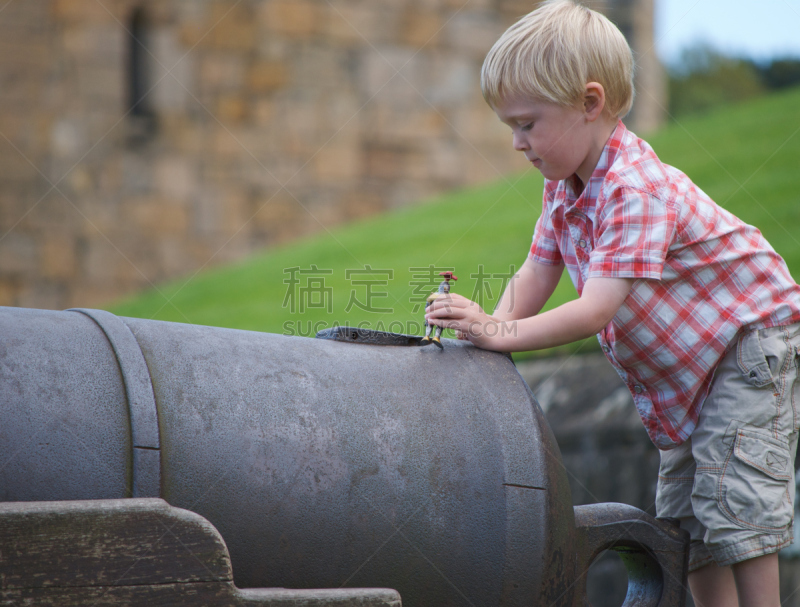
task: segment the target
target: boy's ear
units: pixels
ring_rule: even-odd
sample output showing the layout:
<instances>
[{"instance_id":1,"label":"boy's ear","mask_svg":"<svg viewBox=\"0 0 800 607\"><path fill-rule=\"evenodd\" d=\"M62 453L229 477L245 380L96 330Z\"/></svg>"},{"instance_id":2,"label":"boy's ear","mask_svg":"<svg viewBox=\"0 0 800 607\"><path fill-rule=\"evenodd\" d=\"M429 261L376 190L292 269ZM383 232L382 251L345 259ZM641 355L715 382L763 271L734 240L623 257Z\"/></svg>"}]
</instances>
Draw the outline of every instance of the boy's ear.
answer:
<instances>
[{"instance_id":1,"label":"boy's ear","mask_svg":"<svg viewBox=\"0 0 800 607\"><path fill-rule=\"evenodd\" d=\"M601 116L605 107L605 92L603 87L600 83L594 82L590 82L585 86L583 101L583 111L588 121L592 122Z\"/></svg>"}]
</instances>

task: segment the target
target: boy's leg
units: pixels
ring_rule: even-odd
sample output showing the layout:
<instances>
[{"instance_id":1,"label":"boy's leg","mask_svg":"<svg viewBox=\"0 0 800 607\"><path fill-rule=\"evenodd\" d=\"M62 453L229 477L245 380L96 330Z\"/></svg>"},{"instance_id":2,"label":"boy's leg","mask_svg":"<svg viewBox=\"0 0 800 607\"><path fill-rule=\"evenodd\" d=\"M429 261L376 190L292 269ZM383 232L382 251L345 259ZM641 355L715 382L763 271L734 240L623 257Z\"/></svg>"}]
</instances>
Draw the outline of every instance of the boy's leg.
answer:
<instances>
[{"instance_id":1,"label":"boy's leg","mask_svg":"<svg viewBox=\"0 0 800 607\"><path fill-rule=\"evenodd\" d=\"M732 565L733 575L735 579L739 600L740 607L781 607L779 588L779 573L778 552L747 560Z\"/></svg>"},{"instance_id":2,"label":"boy's leg","mask_svg":"<svg viewBox=\"0 0 800 607\"><path fill-rule=\"evenodd\" d=\"M689 583L692 597L696 607L770 607L780 607L778 553L770 554L740 562L732 566L720 567L713 563L689 574Z\"/></svg>"},{"instance_id":3,"label":"boy's leg","mask_svg":"<svg viewBox=\"0 0 800 607\"><path fill-rule=\"evenodd\" d=\"M797 442L798 406L800 402L800 380L797 376L800 351L800 324L789 327L762 330L746 334L719 365L711 392L705 403L691 440L696 470L691 499L693 513L706 529L703 543L717 564L731 565L741 607L767 605L776 607L780 604L777 551L791 542L794 494L794 459ZM692 577L691 589L702 593L705 584L712 584L725 574L710 569Z\"/></svg>"},{"instance_id":4,"label":"boy's leg","mask_svg":"<svg viewBox=\"0 0 800 607\"><path fill-rule=\"evenodd\" d=\"M689 584L692 598L696 607L736 607L738 603L737 587L731 567L719 567L714 562L689 574Z\"/></svg>"},{"instance_id":5,"label":"boy's leg","mask_svg":"<svg viewBox=\"0 0 800 607\"><path fill-rule=\"evenodd\" d=\"M797 425L800 418L800 379L797 375L800 362L800 324L791 327L754 333L739 342L720 364L711 393L707 399L692 437L678 448L662 453L657 496L657 515L680 519L681 527L689 531L692 540L690 558L690 586L694 599L706 607L725 604L736 605L730 594L737 587L742 607L750 605L778 605L779 592L777 551L791 541L794 492L794 458L797 441Z\"/></svg>"}]
</instances>

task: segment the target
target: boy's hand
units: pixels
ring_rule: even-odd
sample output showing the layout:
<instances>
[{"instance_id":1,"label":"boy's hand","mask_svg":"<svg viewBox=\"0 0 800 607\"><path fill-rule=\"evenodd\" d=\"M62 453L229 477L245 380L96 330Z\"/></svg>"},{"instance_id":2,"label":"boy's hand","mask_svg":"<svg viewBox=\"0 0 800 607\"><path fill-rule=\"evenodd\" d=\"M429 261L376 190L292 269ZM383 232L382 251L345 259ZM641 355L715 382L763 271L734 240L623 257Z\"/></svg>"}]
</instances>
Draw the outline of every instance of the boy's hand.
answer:
<instances>
[{"instance_id":1,"label":"boy's hand","mask_svg":"<svg viewBox=\"0 0 800 607\"><path fill-rule=\"evenodd\" d=\"M460 340L468 340L476 346L485 348L491 342L491 337L497 335L500 329L499 324L493 318L486 314L478 304L458 294L451 293L436 299L427 310L425 317L429 323L445 328L453 329Z\"/></svg>"},{"instance_id":2,"label":"boy's hand","mask_svg":"<svg viewBox=\"0 0 800 607\"><path fill-rule=\"evenodd\" d=\"M459 339L467 339L474 345L485 349L501 351L518 351L535 350L559 346L591 336L602 330L612 319L629 294L634 280L627 278L589 278L586 283L580 298L563 304L552 310L521 319L507 319L502 316L489 316L475 303L457 294L450 294L436 299L426 311L426 319L431 324L455 330Z\"/></svg>"}]
</instances>

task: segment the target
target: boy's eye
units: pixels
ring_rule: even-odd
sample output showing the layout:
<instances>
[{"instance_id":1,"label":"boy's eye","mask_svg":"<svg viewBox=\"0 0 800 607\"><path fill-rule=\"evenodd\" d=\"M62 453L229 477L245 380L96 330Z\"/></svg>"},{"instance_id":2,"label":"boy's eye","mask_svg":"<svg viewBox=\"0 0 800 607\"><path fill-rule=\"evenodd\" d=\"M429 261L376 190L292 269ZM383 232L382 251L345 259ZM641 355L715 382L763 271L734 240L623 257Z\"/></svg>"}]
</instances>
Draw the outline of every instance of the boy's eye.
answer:
<instances>
[{"instance_id":1,"label":"boy's eye","mask_svg":"<svg viewBox=\"0 0 800 607\"><path fill-rule=\"evenodd\" d=\"M520 125L520 129L523 131L529 131L532 129L533 125L532 121L531 123L527 123Z\"/></svg>"}]
</instances>

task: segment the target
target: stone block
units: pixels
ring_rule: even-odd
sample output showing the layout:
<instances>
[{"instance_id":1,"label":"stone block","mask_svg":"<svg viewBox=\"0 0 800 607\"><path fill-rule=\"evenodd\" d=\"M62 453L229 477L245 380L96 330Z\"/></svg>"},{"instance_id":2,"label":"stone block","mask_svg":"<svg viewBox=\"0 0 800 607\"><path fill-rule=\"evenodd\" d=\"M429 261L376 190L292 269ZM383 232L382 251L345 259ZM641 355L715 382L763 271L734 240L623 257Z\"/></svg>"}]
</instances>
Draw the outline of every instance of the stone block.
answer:
<instances>
[{"instance_id":1,"label":"stone block","mask_svg":"<svg viewBox=\"0 0 800 607\"><path fill-rule=\"evenodd\" d=\"M443 111L452 112L456 107L468 106L476 100L482 100L480 89L480 71L482 62L465 56L459 52L440 53L431 59L429 64L430 76L425 88L421 90L427 102Z\"/></svg>"},{"instance_id":2,"label":"stone block","mask_svg":"<svg viewBox=\"0 0 800 607\"><path fill-rule=\"evenodd\" d=\"M365 174L369 177L384 180L396 180L401 178L404 174L407 159L409 152L407 148L395 146L371 145L367 145L365 152L366 156L365 161Z\"/></svg>"},{"instance_id":3,"label":"stone block","mask_svg":"<svg viewBox=\"0 0 800 607\"><path fill-rule=\"evenodd\" d=\"M197 196L190 210L190 224L192 232L201 237L212 235L217 233L222 220L222 210L220 202L222 199L222 193L215 188L207 187Z\"/></svg>"},{"instance_id":4,"label":"stone block","mask_svg":"<svg viewBox=\"0 0 800 607\"><path fill-rule=\"evenodd\" d=\"M222 96L218 101L216 108L216 117L226 126L232 123L238 123L245 119L248 108L247 104L241 95L232 94Z\"/></svg>"},{"instance_id":5,"label":"stone block","mask_svg":"<svg viewBox=\"0 0 800 607\"><path fill-rule=\"evenodd\" d=\"M198 46L206 34L208 27L205 20L195 19L182 22L178 25L178 39L181 45L189 49L193 49Z\"/></svg>"},{"instance_id":6,"label":"stone block","mask_svg":"<svg viewBox=\"0 0 800 607\"><path fill-rule=\"evenodd\" d=\"M256 46L256 25L248 5L244 3L226 1L213 3L210 17L201 30L197 44L202 47L217 50L248 52L253 50Z\"/></svg>"},{"instance_id":7,"label":"stone block","mask_svg":"<svg viewBox=\"0 0 800 607\"><path fill-rule=\"evenodd\" d=\"M382 197L378 191L367 190L359 188L358 190L350 191L346 192L342 197L342 202L340 206L342 218L349 221L370 216L384 210L384 205Z\"/></svg>"},{"instance_id":8,"label":"stone block","mask_svg":"<svg viewBox=\"0 0 800 607\"><path fill-rule=\"evenodd\" d=\"M63 48L74 60L104 67L116 67L124 64L130 44L130 34L121 27L112 28L105 24L80 22L64 28L62 39Z\"/></svg>"},{"instance_id":9,"label":"stone block","mask_svg":"<svg viewBox=\"0 0 800 607\"><path fill-rule=\"evenodd\" d=\"M24 191L28 190L30 185L39 177L39 173L33 165L16 150L8 153L3 153L5 146L3 144L8 142L0 141L0 180L3 184L4 188L14 188L18 191Z\"/></svg>"},{"instance_id":10,"label":"stone block","mask_svg":"<svg viewBox=\"0 0 800 607\"><path fill-rule=\"evenodd\" d=\"M462 11L455 14L448 20L443 32L443 37L450 47L468 55L471 55L482 60L496 41L507 27L490 11L474 11ZM529 8L527 12L533 9Z\"/></svg>"},{"instance_id":11,"label":"stone block","mask_svg":"<svg viewBox=\"0 0 800 607\"><path fill-rule=\"evenodd\" d=\"M349 53L340 49L320 46L302 45L292 58L291 68L291 80L294 90L303 92L306 98L326 99L325 101L346 91L352 86L353 77L349 65Z\"/></svg>"},{"instance_id":12,"label":"stone block","mask_svg":"<svg viewBox=\"0 0 800 607\"><path fill-rule=\"evenodd\" d=\"M422 108L406 111L398 111L385 107L376 108L370 121L370 132L372 140L389 145L400 145L419 144L423 141L438 138L442 136L447 125L443 115L438 111L427 106Z\"/></svg>"},{"instance_id":13,"label":"stone block","mask_svg":"<svg viewBox=\"0 0 800 607\"><path fill-rule=\"evenodd\" d=\"M18 306L18 300L19 288L15 281L4 277L0 274L0 306Z\"/></svg>"},{"instance_id":14,"label":"stone block","mask_svg":"<svg viewBox=\"0 0 800 607\"><path fill-rule=\"evenodd\" d=\"M113 10L114 4L95 2L88 2L85 0L54 0L50 3L53 17L60 20L85 23L91 22L96 23L116 23L115 17L122 18L122 15L115 15Z\"/></svg>"},{"instance_id":15,"label":"stone block","mask_svg":"<svg viewBox=\"0 0 800 607\"><path fill-rule=\"evenodd\" d=\"M37 281L28 281L19 291L16 296L16 305L27 308L50 309L64 309L67 297L66 290L63 285L57 283L35 280Z\"/></svg>"},{"instance_id":16,"label":"stone block","mask_svg":"<svg viewBox=\"0 0 800 607\"><path fill-rule=\"evenodd\" d=\"M40 259L41 257L41 276L50 279L63 279L67 280L75 278L77 273L76 244L76 235L57 232L50 232L42 235Z\"/></svg>"},{"instance_id":17,"label":"stone block","mask_svg":"<svg viewBox=\"0 0 800 607\"><path fill-rule=\"evenodd\" d=\"M38 37L32 38L29 32L3 28L0 32L0 63L3 67L4 80L6 85L11 83L7 77L9 73L15 67L22 67L25 75L29 77L32 72L45 77L44 72L53 66L53 45L51 41Z\"/></svg>"},{"instance_id":18,"label":"stone block","mask_svg":"<svg viewBox=\"0 0 800 607\"><path fill-rule=\"evenodd\" d=\"M6 233L0 241L0 275L5 277L18 276L34 276L39 274L39 253L36 239L33 234L15 229Z\"/></svg>"},{"instance_id":19,"label":"stone block","mask_svg":"<svg viewBox=\"0 0 800 607\"><path fill-rule=\"evenodd\" d=\"M122 64L112 67L99 67L83 64L76 66L75 73L77 77L77 93L90 107L101 111L113 108L115 113L126 104L125 97L126 88L124 71Z\"/></svg>"},{"instance_id":20,"label":"stone block","mask_svg":"<svg viewBox=\"0 0 800 607\"><path fill-rule=\"evenodd\" d=\"M0 237L15 226L20 219L21 219L28 209L28 204L26 204L25 196L21 193L12 192L6 183L5 191L0 192ZM3 162L0 158L0 166Z\"/></svg>"},{"instance_id":21,"label":"stone block","mask_svg":"<svg viewBox=\"0 0 800 607\"><path fill-rule=\"evenodd\" d=\"M416 49L428 46L435 46L438 42L444 24L444 20L438 11L426 10L420 10L414 7L409 7L405 12L400 30L400 41Z\"/></svg>"},{"instance_id":22,"label":"stone block","mask_svg":"<svg viewBox=\"0 0 800 607\"><path fill-rule=\"evenodd\" d=\"M286 192L280 192L254 201L252 212L253 222L256 229L265 232L273 237L292 234L296 231L296 224L300 222L306 213L302 206Z\"/></svg>"},{"instance_id":23,"label":"stone block","mask_svg":"<svg viewBox=\"0 0 800 607\"><path fill-rule=\"evenodd\" d=\"M127 202L125 212L125 225L129 222L138 228L138 234L145 240L156 240L161 236L167 234L173 235L185 233L188 227L188 211L184 205L160 198L149 198L145 199L135 199Z\"/></svg>"},{"instance_id":24,"label":"stone block","mask_svg":"<svg viewBox=\"0 0 800 607\"><path fill-rule=\"evenodd\" d=\"M219 228L222 233L229 236L234 236L241 232L246 234L252 227L248 225L252 218L251 206L248 197L244 192L237 190L233 190L228 192L216 203L220 205L220 217Z\"/></svg>"},{"instance_id":25,"label":"stone block","mask_svg":"<svg viewBox=\"0 0 800 607\"><path fill-rule=\"evenodd\" d=\"M158 193L169 200L183 202L188 200L194 191L197 180L193 165L187 158L174 156L159 159L154 168L155 174L155 187Z\"/></svg>"},{"instance_id":26,"label":"stone block","mask_svg":"<svg viewBox=\"0 0 800 607\"><path fill-rule=\"evenodd\" d=\"M396 20L396 16L388 12L383 5L380 10L365 2L343 4L339 3L331 4L327 17L324 21L322 32L328 40L338 45L343 45L347 47L360 46L367 42L383 42L393 37Z\"/></svg>"},{"instance_id":27,"label":"stone block","mask_svg":"<svg viewBox=\"0 0 800 607\"><path fill-rule=\"evenodd\" d=\"M276 116L274 101L264 98L260 98L254 101L252 112L252 116L256 126L263 127L271 126Z\"/></svg>"},{"instance_id":28,"label":"stone block","mask_svg":"<svg viewBox=\"0 0 800 607\"><path fill-rule=\"evenodd\" d=\"M68 174L66 178L70 188L79 196L83 196L88 194L93 189L94 185L91 174L86 166L82 165L78 165Z\"/></svg>"},{"instance_id":29,"label":"stone block","mask_svg":"<svg viewBox=\"0 0 800 607\"><path fill-rule=\"evenodd\" d=\"M280 88L284 86L289 82L290 74L285 63L277 61L259 61L252 65L248 72L247 83L250 90L256 93L263 93L272 91Z\"/></svg>"},{"instance_id":30,"label":"stone block","mask_svg":"<svg viewBox=\"0 0 800 607\"><path fill-rule=\"evenodd\" d=\"M122 154L121 170L122 180L122 188L125 195L132 196L143 194L151 192L153 187L153 165L145 155L136 152L136 150L129 150Z\"/></svg>"},{"instance_id":31,"label":"stone block","mask_svg":"<svg viewBox=\"0 0 800 607\"><path fill-rule=\"evenodd\" d=\"M512 145L511 131L506 125L502 123L488 105L481 99L465 108L458 108L451 112L449 121L452 128L466 143L476 146L485 145L485 141L497 144Z\"/></svg>"},{"instance_id":32,"label":"stone block","mask_svg":"<svg viewBox=\"0 0 800 607\"><path fill-rule=\"evenodd\" d=\"M151 35L151 51L153 55L150 61L150 76L153 88L152 94L152 107L158 112L177 112L185 109L191 100L193 91L196 85L195 80L195 73L194 54L181 44L177 28L172 26L157 28Z\"/></svg>"},{"instance_id":33,"label":"stone block","mask_svg":"<svg viewBox=\"0 0 800 607\"><path fill-rule=\"evenodd\" d=\"M430 173L431 177L452 187L462 183L465 178L462 157L465 152L465 144L461 141L454 142L436 141L425 147L429 152L429 157Z\"/></svg>"},{"instance_id":34,"label":"stone block","mask_svg":"<svg viewBox=\"0 0 800 607\"><path fill-rule=\"evenodd\" d=\"M261 5L259 13L259 21L270 31L297 38L308 38L317 32L325 16L325 9L316 3L306 0L272 0Z\"/></svg>"},{"instance_id":35,"label":"stone block","mask_svg":"<svg viewBox=\"0 0 800 607\"><path fill-rule=\"evenodd\" d=\"M430 149L429 151L426 146L417 145L412 148L405 154L405 168L401 177L403 179L409 179L416 182L429 182L433 179Z\"/></svg>"},{"instance_id":36,"label":"stone block","mask_svg":"<svg viewBox=\"0 0 800 607\"><path fill-rule=\"evenodd\" d=\"M313 159L315 175L318 180L323 183L332 182L332 183L349 181L357 178L362 174L363 157L359 146L342 142L336 139L322 146Z\"/></svg>"},{"instance_id":37,"label":"stone block","mask_svg":"<svg viewBox=\"0 0 800 607\"><path fill-rule=\"evenodd\" d=\"M215 126L208 141L206 151L216 162L223 158L228 159L233 158L244 157L246 154L241 144L238 136L240 132L238 128L227 128L215 123ZM203 175L207 176L207 170Z\"/></svg>"},{"instance_id":38,"label":"stone block","mask_svg":"<svg viewBox=\"0 0 800 607\"><path fill-rule=\"evenodd\" d=\"M54 190L44 193L50 188L49 184L42 184L44 191L41 196L38 192L34 199L29 199L23 215L19 217L19 227L31 234L39 234L41 229L48 231L53 229L68 230L75 230L84 222L79 209L69 198Z\"/></svg>"},{"instance_id":39,"label":"stone block","mask_svg":"<svg viewBox=\"0 0 800 607\"><path fill-rule=\"evenodd\" d=\"M166 237L159 241L156 245L158 253L158 258L161 264L161 272L163 276L168 277L178 276L186 273L188 268L192 268L194 265L193 261L188 253L186 240L182 238Z\"/></svg>"},{"instance_id":40,"label":"stone block","mask_svg":"<svg viewBox=\"0 0 800 607\"><path fill-rule=\"evenodd\" d=\"M66 308L79 307L88 308L98 308L120 298L125 295L132 293L135 289L150 286L143 280L139 283L122 287L118 284L102 281L94 281L84 280L74 284L66 298L67 303L61 307Z\"/></svg>"},{"instance_id":41,"label":"stone block","mask_svg":"<svg viewBox=\"0 0 800 607\"><path fill-rule=\"evenodd\" d=\"M224 54L219 56L211 55L204 57L200 65L200 89L206 91L229 91L241 89L245 82L245 63L244 58L234 54Z\"/></svg>"},{"instance_id":42,"label":"stone block","mask_svg":"<svg viewBox=\"0 0 800 607\"><path fill-rule=\"evenodd\" d=\"M95 234L90 237L83 239L78 260L80 276L89 282L100 283L105 283L109 285L115 285L117 281L117 271L118 261L121 256L120 251L110 241L100 234Z\"/></svg>"},{"instance_id":43,"label":"stone block","mask_svg":"<svg viewBox=\"0 0 800 607\"><path fill-rule=\"evenodd\" d=\"M528 13L536 9L541 2L532 2L529 0L498 0L497 5L500 14L505 22L504 25L507 27Z\"/></svg>"},{"instance_id":44,"label":"stone block","mask_svg":"<svg viewBox=\"0 0 800 607\"><path fill-rule=\"evenodd\" d=\"M426 81L431 77L424 53L419 53L414 50L399 46L391 47L379 47L366 51L361 57L357 72L360 92L371 100L372 104L382 104L394 108L417 108L426 102L421 92L426 88Z\"/></svg>"}]
</instances>

